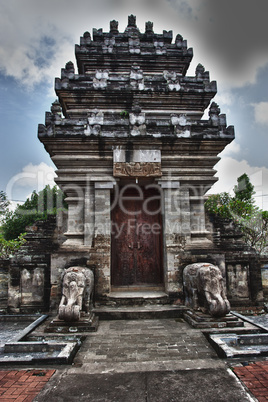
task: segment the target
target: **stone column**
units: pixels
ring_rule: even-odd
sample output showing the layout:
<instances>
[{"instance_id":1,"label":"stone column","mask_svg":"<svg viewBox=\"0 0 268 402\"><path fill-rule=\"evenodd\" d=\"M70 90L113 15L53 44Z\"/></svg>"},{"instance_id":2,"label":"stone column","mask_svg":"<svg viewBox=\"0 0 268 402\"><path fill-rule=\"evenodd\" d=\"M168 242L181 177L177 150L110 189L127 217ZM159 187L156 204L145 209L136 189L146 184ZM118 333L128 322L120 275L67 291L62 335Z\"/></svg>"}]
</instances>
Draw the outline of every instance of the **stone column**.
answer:
<instances>
[{"instance_id":1,"label":"stone column","mask_svg":"<svg viewBox=\"0 0 268 402\"><path fill-rule=\"evenodd\" d=\"M191 227L191 242L193 248L202 249L207 249L212 247L212 242L207 238L210 234L206 227L205 212L204 203L203 188L195 187L195 194L191 195L189 199L190 201L190 208L191 212L190 217L191 223L190 221Z\"/></svg>"},{"instance_id":2,"label":"stone column","mask_svg":"<svg viewBox=\"0 0 268 402\"><path fill-rule=\"evenodd\" d=\"M115 183L110 181L108 182L95 182L95 225L94 242L95 256L94 260L96 268L95 277L95 289L96 295L104 295L110 293L111 277L111 200L111 191Z\"/></svg>"},{"instance_id":3,"label":"stone column","mask_svg":"<svg viewBox=\"0 0 268 402\"><path fill-rule=\"evenodd\" d=\"M181 194L180 183L177 181L158 181L163 191L163 232L164 254L165 285L166 291L169 293L176 293L182 291L182 282L180 273L178 253L183 249L186 235L189 232L185 233L186 224L188 221L187 215L182 213L185 209L185 206L181 207Z\"/></svg>"},{"instance_id":4,"label":"stone column","mask_svg":"<svg viewBox=\"0 0 268 402\"><path fill-rule=\"evenodd\" d=\"M191 235L191 218L190 205L190 201L189 188L184 186L180 188L179 194L179 198L181 217L181 233L184 239L183 240L186 246L190 241Z\"/></svg>"},{"instance_id":5,"label":"stone column","mask_svg":"<svg viewBox=\"0 0 268 402\"><path fill-rule=\"evenodd\" d=\"M84 245L84 197L80 196L74 196L72 197L68 197L64 200L68 203L68 213L67 232L64 234L67 238L65 245Z\"/></svg>"},{"instance_id":6,"label":"stone column","mask_svg":"<svg viewBox=\"0 0 268 402\"><path fill-rule=\"evenodd\" d=\"M94 236L95 216L95 194L94 183L90 182L89 181L85 191L85 203L84 224L85 224L84 229L84 245L92 247L93 243Z\"/></svg>"}]
</instances>

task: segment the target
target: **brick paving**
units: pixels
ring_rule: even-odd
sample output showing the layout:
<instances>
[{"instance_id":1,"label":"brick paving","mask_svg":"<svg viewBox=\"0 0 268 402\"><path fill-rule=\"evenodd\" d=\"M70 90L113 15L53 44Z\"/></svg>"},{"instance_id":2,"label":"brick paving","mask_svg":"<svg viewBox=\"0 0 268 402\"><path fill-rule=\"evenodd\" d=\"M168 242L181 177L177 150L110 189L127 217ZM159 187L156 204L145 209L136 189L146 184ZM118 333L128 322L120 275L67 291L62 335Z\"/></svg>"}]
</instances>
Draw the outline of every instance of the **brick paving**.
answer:
<instances>
[{"instance_id":1,"label":"brick paving","mask_svg":"<svg viewBox=\"0 0 268 402\"><path fill-rule=\"evenodd\" d=\"M245 366L234 367L233 371L248 389L257 399L260 402L268 401L268 361L264 361L260 362L256 362Z\"/></svg>"},{"instance_id":2,"label":"brick paving","mask_svg":"<svg viewBox=\"0 0 268 402\"><path fill-rule=\"evenodd\" d=\"M54 374L55 370L36 370L33 369L29 370L0 370L0 398L1 402L31 402L38 394L50 378Z\"/></svg>"}]
</instances>

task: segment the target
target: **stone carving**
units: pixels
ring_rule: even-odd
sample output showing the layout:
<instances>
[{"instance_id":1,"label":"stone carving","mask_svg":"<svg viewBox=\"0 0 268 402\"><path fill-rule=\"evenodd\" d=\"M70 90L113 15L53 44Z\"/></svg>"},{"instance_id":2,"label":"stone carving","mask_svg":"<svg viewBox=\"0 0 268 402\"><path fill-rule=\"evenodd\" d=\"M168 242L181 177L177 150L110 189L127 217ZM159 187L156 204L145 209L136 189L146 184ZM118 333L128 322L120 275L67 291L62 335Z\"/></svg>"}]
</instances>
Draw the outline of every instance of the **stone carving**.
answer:
<instances>
[{"instance_id":1,"label":"stone carving","mask_svg":"<svg viewBox=\"0 0 268 402\"><path fill-rule=\"evenodd\" d=\"M83 38L81 38L81 46L82 44L89 45L91 44L91 34L87 31L83 34Z\"/></svg>"},{"instance_id":2,"label":"stone carving","mask_svg":"<svg viewBox=\"0 0 268 402\"><path fill-rule=\"evenodd\" d=\"M94 276L92 271L88 268L75 266L67 269L64 273L62 287L62 296L61 301L59 307L59 313L58 315L60 320L69 321L79 321L82 312L84 312L90 316L90 314L92 311L92 298L94 283Z\"/></svg>"},{"instance_id":3,"label":"stone carving","mask_svg":"<svg viewBox=\"0 0 268 402\"><path fill-rule=\"evenodd\" d=\"M129 52L132 54L139 54L140 52L140 41L138 36L133 36L129 38Z\"/></svg>"},{"instance_id":4,"label":"stone carving","mask_svg":"<svg viewBox=\"0 0 268 402\"><path fill-rule=\"evenodd\" d=\"M167 51L164 41L158 40L159 41L155 41L154 44L156 52L156 54L160 55L168 53L167 52Z\"/></svg>"},{"instance_id":5,"label":"stone carving","mask_svg":"<svg viewBox=\"0 0 268 402\"><path fill-rule=\"evenodd\" d=\"M201 80L201 81L205 82L205 81L209 83L209 72L207 71L205 71L205 69L203 65L199 63L196 68L195 75L197 80Z\"/></svg>"},{"instance_id":6,"label":"stone carving","mask_svg":"<svg viewBox=\"0 0 268 402\"><path fill-rule=\"evenodd\" d=\"M219 268L218 267L208 263L196 263L186 266L183 272L183 280L185 295L185 305L194 309L194 310L198 310L216 317L220 317L229 313L230 309L230 304L226 296L223 277Z\"/></svg>"},{"instance_id":7,"label":"stone carving","mask_svg":"<svg viewBox=\"0 0 268 402\"><path fill-rule=\"evenodd\" d=\"M135 125L139 126L145 123L145 113L130 113L129 118L130 123L131 125Z\"/></svg>"},{"instance_id":8,"label":"stone carving","mask_svg":"<svg viewBox=\"0 0 268 402\"><path fill-rule=\"evenodd\" d=\"M147 23L146 21L145 28L146 33L153 33L153 22L149 21Z\"/></svg>"},{"instance_id":9,"label":"stone carving","mask_svg":"<svg viewBox=\"0 0 268 402\"><path fill-rule=\"evenodd\" d=\"M171 114L171 124L174 125L174 131L175 135L179 138L189 138L191 135L190 127L190 123L187 120L187 116L184 114L180 114L179 116L176 114Z\"/></svg>"},{"instance_id":10,"label":"stone carving","mask_svg":"<svg viewBox=\"0 0 268 402\"><path fill-rule=\"evenodd\" d=\"M95 73L95 77L93 79L93 85L94 89L105 89L107 86L107 81L109 77L109 70L103 70L97 69Z\"/></svg>"},{"instance_id":11,"label":"stone carving","mask_svg":"<svg viewBox=\"0 0 268 402\"><path fill-rule=\"evenodd\" d=\"M158 177L162 175L161 168L161 163L157 162L132 162L128 163L120 162L116 162L118 163L114 163L113 175L116 177L130 177L128 176L135 177Z\"/></svg>"},{"instance_id":12,"label":"stone carving","mask_svg":"<svg viewBox=\"0 0 268 402\"><path fill-rule=\"evenodd\" d=\"M84 131L84 134L87 135L99 135L101 132L101 126L103 125L104 121L104 116L103 112L96 110L93 111L93 112L89 114L87 121L87 125Z\"/></svg>"},{"instance_id":13,"label":"stone carving","mask_svg":"<svg viewBox=\"0 0 268 402\"><path fill-rule=\"evenodd\" d=\"M135 63L131 66L130 79L130 85L135 89L144 90L144 81L143 70Z\"/></svg>"},{"instance_id":14,"label":"stone carving","mask_svg":"<svg viewBox=\"0 0 268 402\"><path fill-rule=\"evenodd\" d=\"M136 16L132 15L128 16L128 27L136 27Z\"/></svg>"},{"instance_id":15,"label":"stone carving","mask_svg":"<svg viewBox=\"0 0 268 402\"><path fill-rule=\"evenodd\" d=\"M176 46L179 48L181 48L183 44L183 37L179 34L177 34L175 41Z\"/></svg>"},{"instance_id":16,"label":"stone carving","mask_svg":"<svg viewBox=\"0 0 268 402\"><path fill-rule=\"evenodd\" d=\"M220 109L217 103L213 102L212 102L210 106L209 113L209 120L212 126L219 126L226 127L226 118L225 114L220 114Z\"/></svg>"},{"instance_id":17,"label":"stone carving","mask_svg":"<svg viewBox=\"0 0 268 402\"><path fill-rule=\"evenodd\" d=\"M168 89L172 91L174 90L179 91L181 87L180 84L180 77L176 72L172 71L170 71L164 70L163 75L166 80L168 85Z\"/></svg>"},{"instance_id":18,"label":"stone carving","mask_svg":"<svg viewBox=\"0 0 268 402\"><path fill-rule=\"evenodd\" d=\"M36 301L42 301L44 296L44 270L41 268L35 268L33 272L32 283L32 299Z\"/></svg>"},{"instance_id":19,"label":"stone carving","mask_svg":"<svg viewBox=\"0 0 268 402\"><path fill-rule=\"evenodd\" d=\"M115 38L114 36L111 38L106 38L104 39L104 43L102 47L103 51L103 53L112 53L114 48L115 42Z\"/></svg>"},{"instance_id":20,"label":"stone carving","mask_svg":"<svg viewBox=\"0 0 268 402\"><path fill-rule=\"evenodd\" d=\"M113 20L111 21L110 22L110 32L113 32L118 33L118 22L119 21Z\"/></svg>"},{"instance_id":21,"label":"stone carving","mask_svg":"<svg viewBox=\"0 0 268 402\"><path fill-rule=\"evenodd\" d=\"M74 74L75 72L74 63L71 61L70 61L66 63L65 67L66 73L69 73Z\"/></svg>"},{"instance_id":22,"label":"stone carving","mask_svg":"<svg viewBox=\"0 0 268 402\"><path fill-rule=\"evenodd\" d=\"M24 268L21 275L21 283L22 289L25 289L25 291L30 289L32 283L31 276L30 272L25 268Z\"/></svg>"}]
</instances>

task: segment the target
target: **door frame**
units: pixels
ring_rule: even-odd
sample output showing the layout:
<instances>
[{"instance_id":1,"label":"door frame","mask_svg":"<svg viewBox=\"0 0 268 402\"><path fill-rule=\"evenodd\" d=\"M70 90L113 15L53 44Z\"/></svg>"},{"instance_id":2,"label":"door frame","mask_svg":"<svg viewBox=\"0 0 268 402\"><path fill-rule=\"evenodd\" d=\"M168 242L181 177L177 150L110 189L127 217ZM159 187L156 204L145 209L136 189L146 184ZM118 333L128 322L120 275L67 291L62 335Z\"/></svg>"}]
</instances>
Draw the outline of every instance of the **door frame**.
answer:
<instances>
[{"instance_id":1,"label":"door frame","mask_svg":"<svg viewBox=\"0 0 268 402\"><path fill-rule=\"evenodd\" d=\"M160 225L161 234L160 232L158 243L159 243L159 258L161 282L156 284L134 284L122 285L118 286L113 283L114 270L116 269L114 260L115 246L113 236L113 229L111 232L111 279L110 277L111 285L111 291L122 291L126 290L131 291L165 291L165 283L164 260L164 252L163 241L164 237L163 228L163 200L162 187L155 182L149 179L141 180L139 178L139 183L135 182L135 180L127 180L121 179L117 184L117 189L111 192L111 219L112 227L117 222L113 222L114 216L114 209L117 204L114 198L115 194L118 196L125 187L129 185L134 187L134 185L138 185L143 194L142 204L145 200L144 195L144 190L148 189L150 185L159 192L159 211L157 215L157 219ZM152 191L152 196L156 195Z\"/></svg>"}]
</instances>

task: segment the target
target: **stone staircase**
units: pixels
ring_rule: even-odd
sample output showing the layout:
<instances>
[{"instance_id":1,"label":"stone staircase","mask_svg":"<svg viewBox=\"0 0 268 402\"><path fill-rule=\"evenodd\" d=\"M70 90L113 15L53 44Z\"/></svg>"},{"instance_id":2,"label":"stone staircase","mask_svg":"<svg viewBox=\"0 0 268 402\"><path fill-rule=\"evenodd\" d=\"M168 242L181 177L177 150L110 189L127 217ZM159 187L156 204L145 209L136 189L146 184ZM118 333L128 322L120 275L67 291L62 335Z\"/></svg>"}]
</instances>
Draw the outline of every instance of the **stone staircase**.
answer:
<instances>
[{"instance_id":1,"label":"stone staircase","mask_svg":"<svg viewBox=\"0 0 268 402\"><path fill-rule=\"evenodd\" d=\"M95 304L95 313L101 320L136 319L177 318L182 317L183 313L186 309L185 306L172 304L168 295L162 291L144 291L115 291L110 293L105 301Z\"/></svg>"}]
</instances>

